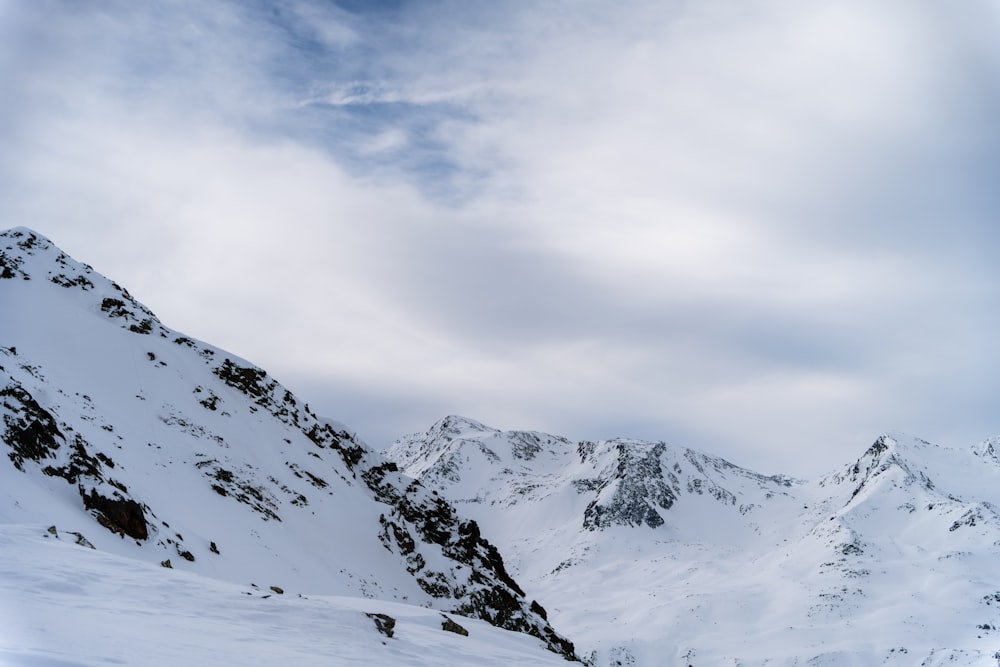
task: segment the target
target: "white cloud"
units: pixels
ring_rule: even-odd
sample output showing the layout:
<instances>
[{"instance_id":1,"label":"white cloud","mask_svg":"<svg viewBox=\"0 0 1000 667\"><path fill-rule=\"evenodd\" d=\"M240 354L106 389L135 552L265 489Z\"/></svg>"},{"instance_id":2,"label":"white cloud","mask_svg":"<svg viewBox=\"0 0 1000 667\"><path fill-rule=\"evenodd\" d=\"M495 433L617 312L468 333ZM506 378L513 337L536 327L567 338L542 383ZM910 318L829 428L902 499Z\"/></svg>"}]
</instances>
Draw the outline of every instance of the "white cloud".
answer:
<instances>
[{"instance_id":1,"label":"white cloud","mask_svg":"<svg viewBox=\"0 0 1000 667\"><path fill-rule=\"evenodd\" d=\"M975 82L1000 72L985 9L976 19L929 3L739 3L720 0L706 3L569 3L471 8L464 3L406 6L397 13L361 18L316 2L282 3L276 16L224 1L152 8L123 2L103 12L16 8L8 25L18 25L17 66L0 70L17 95L3 112L0 209L7 223L33 225L67 250L124 284L172 325L250 358L293 386L309 386L317 408L378 442L459 411L506 428L543 428L580 438L622 435L667 439L770 465L789 451L788 473L844 460L883 429L901 428L929 438L988 435L992 416L975 397L995 385L989 332L996 269L976 262L993 240L990 191L969 184L980 165L997 165L991 117L972 110L992 99ZM962 415L963 428L931 416L940 404Z\"/></svg>"}]
</instances>

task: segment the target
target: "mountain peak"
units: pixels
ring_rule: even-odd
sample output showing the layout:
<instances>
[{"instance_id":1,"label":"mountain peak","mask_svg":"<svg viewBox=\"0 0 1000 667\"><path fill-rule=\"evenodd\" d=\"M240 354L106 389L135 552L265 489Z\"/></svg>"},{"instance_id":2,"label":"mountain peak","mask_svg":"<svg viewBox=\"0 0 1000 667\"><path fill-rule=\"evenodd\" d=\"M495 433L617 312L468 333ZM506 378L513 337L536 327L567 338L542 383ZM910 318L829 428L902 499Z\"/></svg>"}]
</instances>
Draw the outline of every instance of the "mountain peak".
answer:
<instances>
[{"instance_id":1,"label":"mountain peak","mask_svg":"<svg viewBox=\"0 0 1000 667\"><path fill-rule=\"evenodd\" d=\"M7 279L19 278L30 281L31 277L23 268L26 261L41 252L50 251L55 247L47 238L26 227L13 227L0 233L0 242L3 246L0 250L0 278Z\"/></svg>"},{"instance_id":2,"label":"mountain peak","mask_svg":"<svg viewBox=\"0 0 1000 667\"><path fill-rule=\"evenodd\" d=\"M959 455L958 451L932 444L924 440L896 431L890 431L879 436L855 462L820 480L820 486L838 486L851 488L847 503L864 497L874 492L884 483L899 483L907 486L915 484L929 492L936 487L929 474L935 467L933 462L952 453Z\"/></svg>"},{"instance_id":3,"label":"mountain peak","mask_svg":"<svg viewBox=\"0 0 1000 667\"><path fill-rule=\"evenodd\" d=\"M4 256L18 264L26 262L34 262L39 265L53 261L61 265L64 263L74 265L78 264L64 253L47 237L27 227L17 226L0 232L0 242Z\"/></svg>"},{"instance_id":4,"label":"mountain peak","mask_svg":"<svg viewBox=\"0 0 1000 667\"><path fill-rule=\"evenodd\" d=\"M669 530L671 508L678 502L693 503L702 496L735 508L743 495L766 489L774 495L782 495L793 482L784 477L766 477L738 467L722 459L664 443L621 438L574 443L560 437L542 433L522 431L498 431L474 422L471 429L464 428L467 420L444 419L451 427L442 428L439 421L426 432L399 439L387 452L406 472L444 490L453 498L471 508L478 504L520 509L528 514L535 503L544 505L552 498L562 499L552 509L539 512L551 523L599 531L617 526L644 526Z\"/></svg>"},{"instance_id":5,"label":"mountain peak","mask_svg":"<svg viewBox=\"0 0 1000 667\"><path fill-rule=\"evenodd\" d=\"M448 415L431 426L429 430L434 432L442 437L456 437L467 432L478 433L491 433L500 431L474 419L458 415Z\"/></svg>"},{"instance_id":6,"label":"mountain peak","mask_svg":"<svg viewBox=\"0 0 1000 667\"><path fill-rule=\"evenodd\" d=\"M1000 436L984 440L974 451L977 455L1000 466Z\"/></svg>"},{"instance_id":7,"label":"mountain peak","mask_svg":"<svg viewBox=\"0 0 1000 667\"><path fill-rule=\"evenodd\" d=\"M16 226L0 231L0 238L4 238L21 239L29 246L36 243L43 246L53 246L52 242L46 237L40 233L26 226Z\"/></svg>"},{"instance_id":8,"label":"mountain peak","mask_svg":"<svg viewBox=\"0 0 1000 667\"><path fill-rule=\"evenodd\" d=\"M64 297L71 294L77 296L77 304L116 323L120 327L137 334L167 336L168 332L152 311L138 301L124 288L98 273L91 267L75 260L61 250L45 236L25 227L15 227L0 233L0 279L16 279L32 282L31 289L41 290L40 285L62 289L61 308L69 306ZM29 294L22 293L22 299L44 299L39 291Z\"/></svg>"}]
</instances>

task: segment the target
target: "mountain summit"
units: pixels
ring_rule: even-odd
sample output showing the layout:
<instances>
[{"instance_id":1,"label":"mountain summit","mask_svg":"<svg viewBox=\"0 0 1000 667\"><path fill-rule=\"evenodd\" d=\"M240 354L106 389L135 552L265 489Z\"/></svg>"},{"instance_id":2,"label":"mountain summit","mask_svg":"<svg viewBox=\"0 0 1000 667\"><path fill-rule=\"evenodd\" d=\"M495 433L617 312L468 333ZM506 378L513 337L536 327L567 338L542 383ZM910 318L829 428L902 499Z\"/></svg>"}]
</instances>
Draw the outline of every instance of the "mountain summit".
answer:
<instances>
[{"instance_id":1,"label":"mountain summit","mask_svg":"<svg viewBox=\"0 0 1000 667\"><path fill-rule=\"evenodd\" d=\"M407 476L342 427L322 419L262 368L170 329L122 287L66 255L44 237L26 228L16 228L0 233L0 420L3 458L0 468L0 523L51 525L51 535L76 535L79 542L113 554L236 583L273 586L281 592L355 596L405 602L482 619L498 627L534 635L566 659L574 659L573 645L550 626L540 603L528 599L507 571L498 550L483 538L476 523L462 518L444 498Z\"/></svg>"}]
</instances>

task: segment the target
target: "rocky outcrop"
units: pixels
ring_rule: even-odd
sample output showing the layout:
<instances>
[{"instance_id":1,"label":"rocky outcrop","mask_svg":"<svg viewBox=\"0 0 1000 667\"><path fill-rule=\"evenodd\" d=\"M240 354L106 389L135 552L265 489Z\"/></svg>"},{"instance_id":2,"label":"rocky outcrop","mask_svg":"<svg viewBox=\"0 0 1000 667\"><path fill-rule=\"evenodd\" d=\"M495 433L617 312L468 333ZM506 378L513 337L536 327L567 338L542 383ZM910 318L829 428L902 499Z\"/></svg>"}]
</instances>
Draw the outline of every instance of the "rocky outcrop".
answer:
<instances>
[{"instance_id":1,"label":"rocky outcrop","mask_svg":"<svg viewBox=\"0 0 1000 667\"><path fill-rule=\"evenodd\" d=\"M127 495L127 487L110 476L107 471L115 467L114 461L107 455L98 451L69 425L59 423L55 415L41 406L4 366L0 366L0 418L3 424L1 441L9 449L8 458L16 469L24 473L30 472L27 465L49 477L61 478L76 488L84 508L90 511L100 524L113 532L139 540L147 540L149 533L143 507ZM39 369L20 362L16 349L2 348L6 364L30 368L33 374L40 374ZM63 432L73 434L69 439Z\"/></svg>"},{"instance_id":2,"label":"rocky outcrop","mask_svg":"<svg viewBox=\"0 0 1000 667\"><path fill-rule=\"evenodd\" d=\"M669 510L677 498L676 493L669 483L677 484L676 474L664 472L661 459L666 447L665 443L637 444L618 442L612 446L617 460L613 469L605 471L601 477L576 485L579 491L596 492L596 497L588 504L583 517L583 526L591 531L612 525L640 526L645 525L655 529L665 522L658 510Z\"/></svg>"},{"instance_id":3,"label":"rocky outcrop","mask_svg":"<svg viewBox=\"0 0 1000 667\"><path fill-rule=\"evenodd\" d=\"M109 498L99 494L95 489L90 489L89 493L83 496L84 506L95 513L96 517L101 524L110 530L140 540L148 539L148 528L143 511L142 506L134 500L120 497Z\"/></svg>"},{"instance_id":4,"label":"rocky outcrop","mask_svg":"<svg viewBox=\"0 0 1000 667\"><path fill-rule=\"evenodd\" d=\"M0 397L2 408L2 442L9 448L8 457L17 469L23 471L26 460L40 463L46 459L54 458L65 438L58 428L55 419L35 401L33 397L0 366ZM9 348L4 348L3 352L11 357L14 353Z\"/></svg>"},{"instance_id":5,"label":"rocky outcrop","mask_svg":"<svg viewBox=\"0 0 1000 667\"><path fill-rule=\"evenodd\" d=\"M500 431L463 417L450 416L433 425L426 433L409 435L395 442L387 454L406 471L430 485L439 487L451 498L470 503L488 502L508 506L543 501L564 486L571 488L584 503L576 521L587 531L600 531L616 526L662 528L668 521L672 508L687 497L707 496L741 515L751 511L758 491L773 495L784 495L795 481L785 476L766 476L738 467L720 458L658 442L619 438L597 442L585 441L574 444L559 436L523 431Z\"/></svg>"},{"instance_id":6,"label":"rocky outcrop","mask_svg":"<svg viewBox=\"0 0 1000 667\"><path fill-rule=\"evenodd\" d=\"M395 463L382 461L369 451L354 467L379 501L390 507L389 511L380 517L382 532L380 536L386 548L405 557L410 571L427 593L442 600L450 611L484 620L495 626L536 636L546 642L550 649L571 660L576 660L573 643L557 633L547 621L544 611L537 602L527 600L523 591L506 570L502 557L496 547L483 538L476 522L462 519L451 504L435 492L427 491L420 482L401 476ZM442 562L441 555L450 566L445 570L431 564Z\"/></svg>"}]
</instances>

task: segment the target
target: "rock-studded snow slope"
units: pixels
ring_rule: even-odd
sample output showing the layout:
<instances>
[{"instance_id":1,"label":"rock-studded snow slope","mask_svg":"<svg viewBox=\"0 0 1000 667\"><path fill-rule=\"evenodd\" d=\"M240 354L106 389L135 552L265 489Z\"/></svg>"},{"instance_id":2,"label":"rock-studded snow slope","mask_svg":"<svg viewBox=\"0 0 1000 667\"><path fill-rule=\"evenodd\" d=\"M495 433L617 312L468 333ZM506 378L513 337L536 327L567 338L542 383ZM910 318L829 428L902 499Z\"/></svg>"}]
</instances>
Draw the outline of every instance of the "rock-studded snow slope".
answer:
<instances>
[{"instance_id":1,"label":"rock-studded snow slope","mask_svg":"<svg viewBox=\"0 0 1000 667\"><path fill-rule=\"evenodd\" d=\"M483 619L500 627L532 634L566 657L573 657L572 645L551 628L540 605L526 597L506 571L498 551L442 497L409 478L342 427L317 417L305 404L263 370L239 358L168 328L123 288L66 255L44 237L23 227L0 233L0 505L0 524L43 525L82 534L100 551L244 585L250 582L277 586L290 593L358 596L423 605Z\"/></svg>"},{"instance_id":2,"label":"rock-studded snow slope","mask_svg":"<svg viewBox=\"0 0 1000 667\"><path fill-rule=\"evenodd\" d=\"M508 557L508 565L531 594L547 601L552 622L576 638L579 650L600 665L876 665L1000 665L1000 472L997 441L966 449L941 448L901 434L882 435L858 460L818 480L808 481L754 473L703 453L662 443L622 439L577 443L542 433L497 430L469 419L448 416L425 432L400 439L387 454L406 471L438 489L478 523Z\"/></svg>"},{"instance_id":3,"label":"rock-studded snow slope","mask_svg":"<svg viewBox=\"0 0 1000 667\"><path fill-rule=\"evenodd\" d=\"M506 667L510 665L566 665L566 661L524 634L500 630L484 622L398 602L352 597L278 593L262 583L240 585L175 569L168 569L76 544L77 535L33 525L0 525L0 665L24 667L104 667L111 665L174 667L181 664L208 667L338 666L403 665L414 667Z\"/></svg>"}]
</instances>

